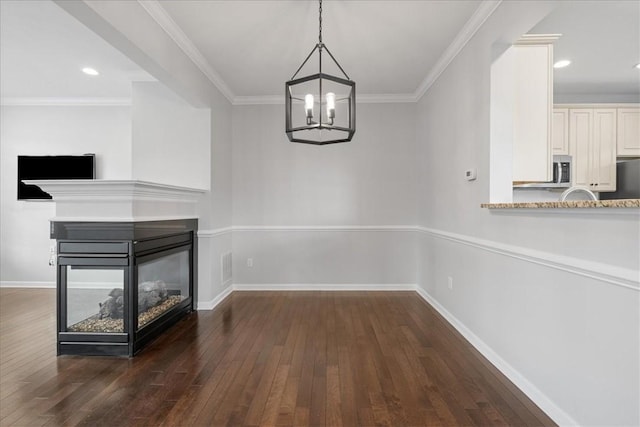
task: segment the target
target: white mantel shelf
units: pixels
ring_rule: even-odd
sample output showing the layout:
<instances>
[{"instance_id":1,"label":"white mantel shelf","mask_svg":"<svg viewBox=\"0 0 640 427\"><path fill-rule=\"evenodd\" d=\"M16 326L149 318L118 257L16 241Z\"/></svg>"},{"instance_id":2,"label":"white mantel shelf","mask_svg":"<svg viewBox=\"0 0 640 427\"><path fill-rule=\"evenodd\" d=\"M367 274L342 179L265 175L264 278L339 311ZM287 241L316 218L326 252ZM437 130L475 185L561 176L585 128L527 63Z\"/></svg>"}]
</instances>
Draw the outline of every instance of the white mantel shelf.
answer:
<instances>
[{"instance_id":1,"label":"white mantel shelf","mask_svg":"<svg viewBox=\"0 0 640 427\"><path fill-rule=\"evenodd\" d=\"M36 185L45 191L51 194L56 205L56 215L53 221L110 221L128 222L193 218L197 218L197 202L208 191L206 190L142 181L123 180L27 180L26 184Z\"/></svg>"}]
</instances>

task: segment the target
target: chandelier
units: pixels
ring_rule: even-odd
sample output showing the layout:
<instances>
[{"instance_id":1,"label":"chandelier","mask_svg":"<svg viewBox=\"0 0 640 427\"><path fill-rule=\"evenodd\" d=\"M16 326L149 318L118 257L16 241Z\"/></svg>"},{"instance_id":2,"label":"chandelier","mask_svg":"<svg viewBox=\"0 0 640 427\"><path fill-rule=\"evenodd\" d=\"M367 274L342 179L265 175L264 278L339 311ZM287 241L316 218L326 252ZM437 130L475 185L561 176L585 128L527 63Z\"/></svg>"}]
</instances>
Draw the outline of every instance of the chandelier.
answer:
<instances>
[{"instance_id":1,"label":"chandelier","mask_svg":"<svg viewBox=\"0 0 640 427\"><path fill-rule=\"evenodd\" d=\"M286 133L290 141L319 145L323 145L351 141L355 132L355 117L356 105L355 82L351 80L323 42L322 37L322 0L319 0L319 31L318 42L290 80L285 83L285 111ZM304 77L297 77L299 73L317 51L318 57L318 72ZM327 53L332 62L328 66L334 66L344 77L339 77L323 72L323 50Z\"/></svg>"}]
</instances>

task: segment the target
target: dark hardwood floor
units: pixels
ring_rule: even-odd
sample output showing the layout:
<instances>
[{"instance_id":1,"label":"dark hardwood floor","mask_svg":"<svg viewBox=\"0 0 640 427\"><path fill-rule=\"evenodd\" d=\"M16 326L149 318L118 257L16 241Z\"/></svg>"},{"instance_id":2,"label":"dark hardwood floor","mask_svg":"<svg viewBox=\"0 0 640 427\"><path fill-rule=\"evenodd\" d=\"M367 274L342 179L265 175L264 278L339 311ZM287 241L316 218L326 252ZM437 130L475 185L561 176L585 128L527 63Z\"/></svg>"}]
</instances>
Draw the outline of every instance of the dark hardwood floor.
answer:
<instances>
[{"instance_id":1,"label":"dark hardwood floor","mask_svg":"<svg viewBox=\"0 0 640 427\"><path fill-rule=\"evenodd\" d=\"M190 315L132 359L97 357L55 357L55 296L53 290L0 289L0 426L74 425L94 426L289 425L339 426L374 425L398 426L555 425L552 421L477 352L414 292L235 292L213 311L203 311Z\"/></svg>"}]
</instances>

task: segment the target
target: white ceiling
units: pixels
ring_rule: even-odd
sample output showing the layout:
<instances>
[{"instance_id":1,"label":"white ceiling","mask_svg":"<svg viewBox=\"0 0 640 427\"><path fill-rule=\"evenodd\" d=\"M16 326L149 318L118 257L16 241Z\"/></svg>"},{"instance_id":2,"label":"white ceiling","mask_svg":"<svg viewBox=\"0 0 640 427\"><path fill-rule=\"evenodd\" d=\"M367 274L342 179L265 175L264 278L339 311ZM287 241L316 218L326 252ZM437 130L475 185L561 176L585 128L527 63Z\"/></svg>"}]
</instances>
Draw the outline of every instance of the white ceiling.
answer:
<instances>
[{"instance_id":1,"label":"white ceiling","mask_svg":"<svg viewBox=\"0 0 640 427\"><path fill-rule=\"evenodd\" d=\"M356 80L359 94L411 94L415 91L480 4L479 0L439 1L360 0L356 1L324 1L323 6L323 41L351 79ZM236 96L260 96L281 95L284 91L284 82L290 78L318 41L318 2L294 0L248 1L183 1L170 0L159 3L200 52Z\"/></svg>"},{"instance_id":2,"label":"white ceiling","mask_svg":"<svg viewBox=\"0 0 640 427\"><path fill-rule=\"evenodd\" d=\"M72 98L131 98L131 80L154 80L146 72L51 1L16 1L0 0L0 89L2 98L51 98L55 99ZM82 67L92 67L100 71L100 77L91 77L81 72Z\"/></svg>"},{"instance_id":3,"label":"white ceiling","mask_svg":"<svg viewBox=\"0 0 640 427\"><path fill-rule=\"evenodd\" d=\"M282 97L284 82L290 78L317 42L318 30L318 3L314 0L197 0L146 0L139 2L181 46L230 99ZM350 77L357 82L359 96L393 95L400 99L413 100L447 63L473 29L468 23L477 18L484 4L478 0L325 0L323 4L323 40ZM111 98L130 97L130 81L153 79L146 72L49 0L29 1L0 0L0 66L1 94L3 98L28 97L107 97ZM564 34L555 46L556 57L567 57L573 60L572 67L555 72L556 90L573 93L591 91L639 92L640 72L631 66L640 61L640 1L558 2L559 7L530 32ZM98 79L80 73L82 66L92 66L102 72Z\"/></svg>"},{"instance_id":4,"label":"white ceiling","mask_svg":"<svg viewBox=\"0 0 640 427\"><path fill-rule=\"evenodd\" d=\"M558 8L532 29L529 33L547 34L551 33L562 34L561 38L554 43L554 59L570 59L573 63L568 67L554 71L554 91L558 94L599 94L603 95L616 94L640 95L640 70L634 68L635 64L640 63L640 1L560 1Z\"/></svg>"}]
</instances>

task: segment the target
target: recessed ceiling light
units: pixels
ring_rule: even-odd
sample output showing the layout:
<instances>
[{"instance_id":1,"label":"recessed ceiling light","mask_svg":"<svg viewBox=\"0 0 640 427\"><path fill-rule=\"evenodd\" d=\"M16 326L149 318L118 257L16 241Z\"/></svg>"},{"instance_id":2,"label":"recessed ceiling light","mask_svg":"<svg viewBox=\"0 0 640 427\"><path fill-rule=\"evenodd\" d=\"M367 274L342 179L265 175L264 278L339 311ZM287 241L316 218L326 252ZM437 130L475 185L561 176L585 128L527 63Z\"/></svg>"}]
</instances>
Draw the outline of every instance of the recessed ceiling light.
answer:
<instances>
[{"instance_id":1,"label":"recessed ceiling light","mask_svg":"<svg viewBox=\"0 0 640 427\"><path fill-rule=\"evenodd\" d=\"M571 64L571 61L569 60L560 60L556 62L555 62L553 66L555 68L562 68L566 67Z\"/></svg>"},{"instance_id":2,"label":"recessed ceiling light","mask_svg":"<svg viewBox=\"0 0 640 427\"><path fill-rule=\"evenodd\" d=\"M86 67L82 69L82 73L83 72L88 75L95 76L99 75L99 73L98 71L94 69L89 67Z\"/></svg>"},{"instance_id":3,"label":"recessed ceiling light","mask_svg":"<svg viewBox=\"0 0 640 427\"><path fill-rule=\"evenodd\" d=\"M634 67L638 69L640 69L640 63L639 63L634 66Z\"/></svg>"}]
</instances>

